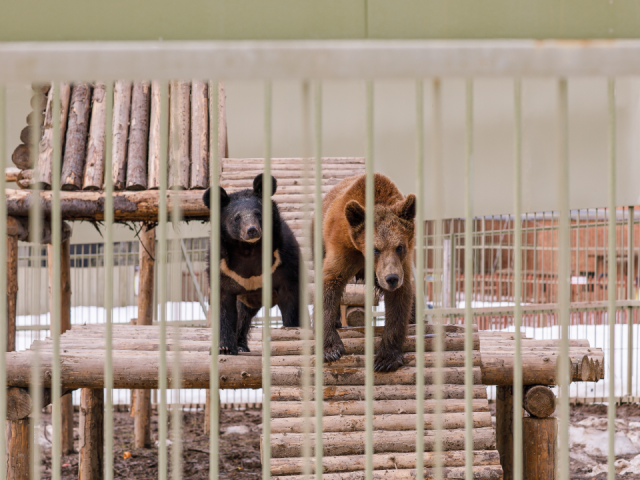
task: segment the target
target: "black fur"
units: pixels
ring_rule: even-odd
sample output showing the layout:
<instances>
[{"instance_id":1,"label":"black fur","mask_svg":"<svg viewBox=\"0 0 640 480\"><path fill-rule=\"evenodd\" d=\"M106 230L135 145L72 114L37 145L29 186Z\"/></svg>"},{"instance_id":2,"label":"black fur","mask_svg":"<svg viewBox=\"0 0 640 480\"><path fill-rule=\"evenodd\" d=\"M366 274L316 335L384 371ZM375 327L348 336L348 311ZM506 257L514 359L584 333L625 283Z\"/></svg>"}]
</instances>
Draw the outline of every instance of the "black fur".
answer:
<instances>
[{"instance_id":1,"label":"black fur","mask_svg":"<svg viewBox=\"0 0 640 480\"><path fill-rule=\"evenodd\" d=\"M229 194L220 187L221 215L220 213L220 255L226 262L229 269L244 278L262 275L262 173L254 179L253 188ZM276 203L272 199L271 204L273 224L272 246L274 251L278 250L282 263L272 275L273 297L273 305L278 305L282 312L283 323L285 327L299 327L299 270L300 248L290 228L281 217ZM221 272L220 285L220 354L235 354L249 351L247 337L251 321L262 305L262 289L248 291L229 276ZM208 188L203 197L204 204L210 209L210 191ZM259 233L259 240L251 242L252 227ZM276 192L277 184L276 179L272 177L272 193ZM207 254L207 277L210 278L210 260ZM212 326L217 318L212 316Z\"/></svg>"}]
</instances>

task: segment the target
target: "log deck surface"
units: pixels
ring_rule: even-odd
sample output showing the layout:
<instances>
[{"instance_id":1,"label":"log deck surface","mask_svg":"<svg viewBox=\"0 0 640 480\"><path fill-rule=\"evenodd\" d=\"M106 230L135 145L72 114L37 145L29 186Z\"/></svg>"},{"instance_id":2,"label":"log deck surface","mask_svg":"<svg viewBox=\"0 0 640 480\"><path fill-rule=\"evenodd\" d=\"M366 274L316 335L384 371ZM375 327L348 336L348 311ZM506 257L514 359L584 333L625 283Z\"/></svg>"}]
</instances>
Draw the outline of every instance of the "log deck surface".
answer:
<instances>
[{"instance_id":1,"label":"log deck surface","mask_svg":"<svg viewBox=\"0 0 640 480\"><path fill-rule=\"evenodd\" d=\"M159 327L153 326L117 325L113 326L113 350L118 352L113 357L114 388L158 389L159 347ZM102 388L104 384L104 325L75 326L60 336L62 387L67 388ZM514 334L499 332L474 332L474 377L479 385L512 385L513 376ZM182 388L209 388L209 366L210 332L208 328L180 328L180 355ZM219 356L219 387L228 389L241 388L262 388L261 332L254 328L250 333L251 353L234 356ZM364 364L364 329L360 327L339 329L347 354L342 359L324 368L325 383L345 392L355 392L359 388L348 383L364 375L360 370ZM284 379L299 378L302 367L302 343L300 329L271 329L271 384L276 385ZM523 375L525 385L555 385L559 343L555 340L540 341L522 338ZM604 355L601 349L593 348L585 340L572 340L569 353L572 381L596 381L604 377ZM453 391L464 376L464 335L462 327L448 324L445 328L443 360L444 376ZM411 325L405 347L405 366L394 375L374 374L376 386L382 396L392 395L386 390L403 387L415 379L415 327ZM18 387L29 387L32 350L6 353L8 385ZM50 386L52 354L52 341L47 339L31 345L40 349L43 386ZM435 357L433 351L434 339L428 336L425 341L425 379L428 391L434 375ZM173 337L167 339L167 360L170 366L176 357ZM425 325L426 334L433 335L433 326ZM376 327L376 345L382 328ZM349 368L350 374L334 375Z\"/></svg>"}]
</instances>

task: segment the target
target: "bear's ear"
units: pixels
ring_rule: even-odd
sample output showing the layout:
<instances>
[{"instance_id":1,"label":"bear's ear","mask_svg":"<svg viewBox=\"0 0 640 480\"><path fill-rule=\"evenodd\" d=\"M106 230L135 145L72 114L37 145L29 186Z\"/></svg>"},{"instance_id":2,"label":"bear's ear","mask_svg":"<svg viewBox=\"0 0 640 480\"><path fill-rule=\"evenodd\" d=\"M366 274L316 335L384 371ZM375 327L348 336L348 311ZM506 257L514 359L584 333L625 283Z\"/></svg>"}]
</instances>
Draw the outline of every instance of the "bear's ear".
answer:
<instances>
[{"instance_id":1,"label":"bear's ear","mask_svg":"<svg viewBox=\"0 0 640 480\"><path fill-rule=\"evenodd\" d=\"M222 209L229 204L230 200L228 195L226 191L220 186L220 204ZM203 196L203 201L206 207L210 210L210 187L205 192Z\"/></svg>"},{"instance_id":2,"label":"bear's ear","mask_svg":"<svg viewBox=\"0 0 640 480\"><path fill-rule=\"evenodd\" d=\"M364 224L365 220L365 211L363 207L355 200L350 200L345 206L345 215L347 220L349 224L352 228L356 228Z\"/></svg>"},{"instance_id":3,"label":"bear's ear","mask_svg":"<svg viewBox=\"0 0 640 480\"><path fill-rule=\"evenodd\" d=\"M416 213L416 198L414 194L409 194L403 202L399 202L396 206L396 213L398 217L404 220L411 221L415 219Z\"/></svg>"},{"instance_id":4,"label":"bear's ear","mask_svg":"<svg viewBox=\"0 0 640 480\"><path fill-rule=\"evenodd\" d=\"M220 207L221 209L225 207L230 203L230 199L228 194L224 188L220 187Z\"/></svg>"},{"instance_id":5,"label":"bear's ear","mask_svg":"<svg viewBox=\"0 0 640 480\"><path fill-rule=\"evenodd\" d=\"M258 174L255 178L253 182L253 186L254 194L259 197L262 197L263 187L263 174ZM277 187L277 183L276 179L272 175L272 186L271 195L275 194Z\"/></svg>"}]
</instances>

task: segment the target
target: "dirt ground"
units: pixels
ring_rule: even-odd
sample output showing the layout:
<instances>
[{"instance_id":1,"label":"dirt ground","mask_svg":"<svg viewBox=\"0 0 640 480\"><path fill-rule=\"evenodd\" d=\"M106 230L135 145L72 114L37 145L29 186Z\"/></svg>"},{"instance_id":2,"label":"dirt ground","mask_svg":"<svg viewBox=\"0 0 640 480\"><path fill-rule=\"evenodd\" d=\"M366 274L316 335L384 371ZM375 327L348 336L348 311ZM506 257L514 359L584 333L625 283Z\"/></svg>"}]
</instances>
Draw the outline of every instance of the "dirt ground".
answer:
<instances>
[{"instance_id":1,"label":"dirt ground","mask_svg":"<svg viewBox=\"0 0 640 480\"><path fill-rule=\"evenodd\" d=\"M240 411L222 409L220 420L221 427L220 444L220 479L229 480L259 478L261 474L260 453L260 427L262 415L260 409L251 409ZM149 480L158 478L158 448L156 444L158 437L157 415L152 417L152 449L133 449L133 420L128 413L114 412L114 478L123 479ZM209 479L209 438L203 434L204 414L200 413L183 413L182 419L183 443L183 479ZM51 448L49 427L41 434L41 443L43 450L42 480L51 479ZM62 457L62 480L78 479L78 453ZM228 427L246 427L247 433L225 433ZM43 415L43 423L50 426L50 415ZM131 452L131 458L124 459L125 452ZM76 429L75 448L78 449L78 438ZM78 415L76 415L74 428L78 428ZM171 456L171 447L169 446L169 463Z\"/></svg>"},{"instance_id":2,"label":"dirt ground","mask_svg":"<svg viewBox=\"0 0 640 480\"><path fill-rule=\"evenodd\" d=\"M250 409L238 411L223 409L221 414L220 457L220 480L261 478L260 452L261 409ZM601 450L607 446L607 407L603 405L571 406L570 447L570 479L603 480L607 478L606 469L607 455ZM148 449L133 449L133 420L128 413L116 412L114 416L115 439L114 444L114 458L115 478L145 480L158 479L158 445ZM617 478L623 480L640 479L640 405L622 405L617 409L616 436L616 462ZM204 413L183 413L182 419L183 437L183 470L185 479L208 479L208 437L203 434ZM50 415L43 415L43 423L47 428L40 435L43 452L42 480L51 479ZM78 453L62 457L62 480L78 479ZM157 443L157 416L152 418L152 443ZM123 458L126 451L131 453L130 459ZM76 432L75 446L77 451L78 441ZM245 433L233 433L238 430Z\"/></svg>"}]
</instances>

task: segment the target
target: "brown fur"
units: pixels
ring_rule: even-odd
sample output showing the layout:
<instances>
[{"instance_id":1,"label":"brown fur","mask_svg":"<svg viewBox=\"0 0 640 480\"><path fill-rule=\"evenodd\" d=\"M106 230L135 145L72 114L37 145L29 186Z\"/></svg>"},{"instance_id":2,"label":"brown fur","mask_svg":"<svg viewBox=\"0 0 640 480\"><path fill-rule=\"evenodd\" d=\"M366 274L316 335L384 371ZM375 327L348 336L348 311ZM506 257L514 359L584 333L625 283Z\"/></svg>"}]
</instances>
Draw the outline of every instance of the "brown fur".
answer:
<instances>
[{"instance_id":1,"label":"brown fur","mask_svg":"<svg viewBox=\"0 0 640 480\"><path fill-rule=\"evenodd\" d=\"M394 371L403 364L402 348L406 335L407 326L414 311L415 294L412 275L412 261L415 233L415 195L410 195L405 198L389 178L381 174L375 174L374 181L374 217L375 279L376 287L384 292L386 311L386 318L382 341L375 358L375 371ZM327 362L338 360L345 351L336 329L340 327L339 312L339 303L347 283L354 276L363 277L365 261L365 230L364 225L365 175L345 179L328 192L323 202L323 239L324 255L323 268L324 290L324 357Z\"/></svg>"}]
</instances>

